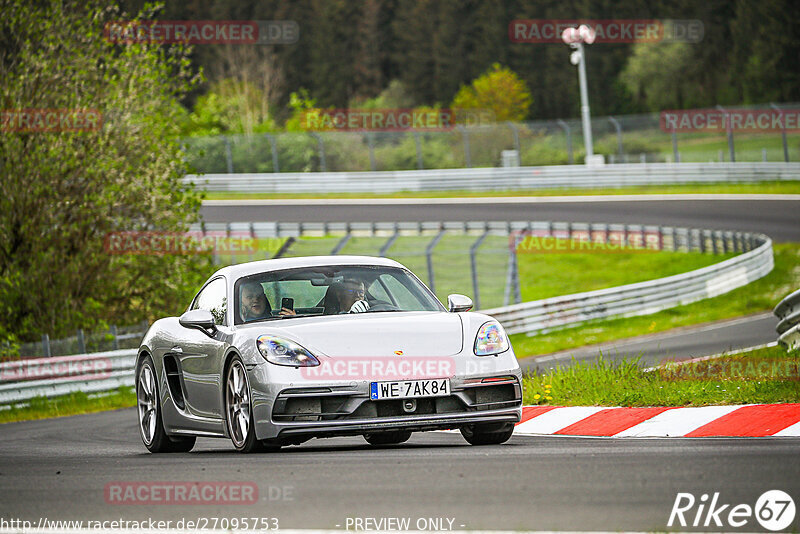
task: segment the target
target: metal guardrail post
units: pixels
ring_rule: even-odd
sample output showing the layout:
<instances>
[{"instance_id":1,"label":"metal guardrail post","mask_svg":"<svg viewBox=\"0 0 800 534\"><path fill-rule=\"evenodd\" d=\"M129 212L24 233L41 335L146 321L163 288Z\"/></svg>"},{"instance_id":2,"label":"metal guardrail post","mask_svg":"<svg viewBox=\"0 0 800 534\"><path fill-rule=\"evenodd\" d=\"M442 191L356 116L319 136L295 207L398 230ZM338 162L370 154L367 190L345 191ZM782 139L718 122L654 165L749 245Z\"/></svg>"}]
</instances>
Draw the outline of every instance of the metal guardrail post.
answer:
<instances>
[{"instance_id":1,"label":"metal guardrail post","mask_svg":"<svg viewBox=\"0 0 800 534\"><path fill-rule=\"evenodd\" d=\"M51 357L52 356L51 351L49 335L47 334L42 334L42 344L43 356L47 357Z\"/></svg>"},{"instance_id":2,"label":"metal guardrail post","mask_svg":"<svg viewBox=\"0 0 800 534\"><path fill-rule=\"evenodd\" d=\"M428 285L431 291L435 294L435 287L434 272L432 256L433 250L445 234L446 230L442 227L439 232L429 243L426 247L426 252L425 250L428 275Z\"/></svg>"},{"instance_id":3,"label":"metal guardrail post","mask_svg":"<svg viewBox=\"0 0 800 534\"><path fill-rule=\"evenodd\" d=\"M227 170L228 174L233 174L234 170L233 169L233 164L232 151L231 144L229 136L225 135L224 138L226 158Z\"/></svg>"},{"instance_id":4,"label":"metal guardrail post","mask_svg":"<svg viewBox=\"0 0 800 534\"><path fill-rule=\"evenodd\" d=\"M729 149L730 161L735 163L735 151L734 144L733 131L731 122L730 113L721 106L717 104L716 108L724 113L726 117L726 123L727 137Z\"/></svg>"},{"instance_id":5,"label":"metal guardrail post","mask_svg":"<svg viewBox=\"0 0 800 534\"><path fill-rule=\"evenodd\" d=\"M369 154L370 164L370 168L373 172L377 170L376 162L374 150L374 134L369 131L366 135L368 143Z\"/></svg>"},{"instance_id":6,"label":"metal guardrail post","mask_svg":"<svg viewBox=\"0 0 800 534\"><path fill-rule=\"evenodd\" d=\"M784 161L789 163L788 147L787 140L786 129L783 110L774 103L770 103L771 107L780 113L781 117L782 138L782 142L784 155Z\"/></svg>"},{"instance_id":7,"label":"metal guardrail post","mask_svg":"<svg viewBox=\"0 0 800 534\"><path fill-rule=\"evenodd\" d=\"M561 119L557 119L558 124L565 132L566 143L567 147L568 158L568 162L571 166L574 162L571 133L571 129L565 121Z\"/></svg>"},{"instance_id":8,"label":"metal guardrail post","mask_svg":"<svg viewBox=\"0 0 800 534\"><path fill-rule=\"evenodd\" d=\"M776 330L779 336L777 341L790 351L800 348L800 290L797 290L784 298L774 309L773 313L779 320Z\"/></svg>"},{"instance_id":9,"label":"metal guardrail post","mask_svg":"<svg viewBox=\"0 0 800 534\"><path fill-rule=\"evenodd\" d=\"M464 148L465 161L466 167L470 168L472 167L470 146L469 139L469 134L467 129L464 126L460 125L456 127L461 133L463 138Z\"/></svg>"},{"instance_id":10,"label":"metal guardrail post","mask_svg":"<svg viewBox=\"0 0 800 534\"><path fill-rule=\"evenodd\" d=\"M424 164L422 150L421 146L420 133L414 130L413 135L415 143L417 162L417 166L418 170L424 170Z\"/></svg>"},{"instance_id":11,"label":"metal guardrail post","mask_svg":"<svg viewBox=\"0 0 800 534\"><path fill-rule=\"evenodd\" d=\"M620 157L620 162L624 162L624 151L623 146L622 131L620 123L612 116L609 116L608 119L616 129L618 146L618 153Z\"/></svg>"},{"instance_id":12,"label":"metal guardrail post","mask_svg":"<svg viewBox=\"0 0 800 534\"><path fill-rule=\"evenodd\" d=\"M322 137L318 133L314 132L309 132L309 134L317 140L318 148L318 152L320 160L320 168L321 172L327 172L326 153L325 155L324 143Z\"/></svg>"},{"instance_id":13,"label":"metal guardrail post","mask_svg":"<svg viewBox=\"0 0 800 534\"><path fill-rule=\"evenodd\" d=\"M479 248L489 234L488 226L484 231L484 232L470 247L470 262L474 299L475 309L481 309L480 300L479 281L478 277L476 256Z\"/></svg>"},{"instance_id":14,"label":"metal guardrail post","mask_svg":"<svg viewBox=\"0 0 800 534\"><path fill-rule=\"evenodd\" d=\"M274 136L270 134L265 134L266 137L270 142L272 158L273 162L273 173L280 173L279 162L276 140Z\"/></svg>"}]
</instances>

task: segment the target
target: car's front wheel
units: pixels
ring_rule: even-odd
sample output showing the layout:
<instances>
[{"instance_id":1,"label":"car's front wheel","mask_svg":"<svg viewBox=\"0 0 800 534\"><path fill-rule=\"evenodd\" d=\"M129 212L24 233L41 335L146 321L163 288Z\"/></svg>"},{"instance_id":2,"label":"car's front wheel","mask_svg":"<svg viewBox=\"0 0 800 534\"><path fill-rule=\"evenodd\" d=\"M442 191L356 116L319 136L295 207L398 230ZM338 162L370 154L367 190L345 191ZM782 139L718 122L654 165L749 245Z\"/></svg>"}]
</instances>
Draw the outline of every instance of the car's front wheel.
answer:
<instances>
[{"instance_id":1,"label":"car's front wheel","mask_svg":"<svg viewBox=\"0 0 800 534\"><path fill-rule=\"evenodd\" d=\"M411 432L399 430L397 431L388 431L364 435L364 437L368 443L374 446L399 444L407 441L411 437Z\"/></svg>"},{"instance_id":2,"label":"car's front wheel","mask_svg":"<svg viewBox=\"0 0 800 534\"><path fill-rule=\"evenodd\" d=\"M461 428L462 435L466 441L472 445L487 445L500 444L509 440L513 433L514 427L514 423L487 423L470 425Z\"/></svg>"},{"instance_id":3,"label":"car's front wheel","mask_svg":"<svg viewBox=\"0 0 800 534\"><path fill-rule=\"evenodd\" d=\"M166 434L163 424L155 370L152 359L148 354L139 360L136 383L137 409L140 435L144 444L149 451L154 453L163 452L187 452L192 449L196 441L196 437L180 437L172 438Z\"/></svg>"},{"instance_id":4,"label":"car's front wheel","mask_svg":"<svg viewBox=\"0 0 800 534\"><path fill-rule=\"evenodd\" d=\"M252 412L251 391L245 368L240 357L236 355L232 359L227 369L225 383L225 410L228 433L235 448L239 451L245 453L261 452L267 450L274 450L279 449L280 445L267 445L256 438L254 419Z\"/></svg>"}]
</instances>

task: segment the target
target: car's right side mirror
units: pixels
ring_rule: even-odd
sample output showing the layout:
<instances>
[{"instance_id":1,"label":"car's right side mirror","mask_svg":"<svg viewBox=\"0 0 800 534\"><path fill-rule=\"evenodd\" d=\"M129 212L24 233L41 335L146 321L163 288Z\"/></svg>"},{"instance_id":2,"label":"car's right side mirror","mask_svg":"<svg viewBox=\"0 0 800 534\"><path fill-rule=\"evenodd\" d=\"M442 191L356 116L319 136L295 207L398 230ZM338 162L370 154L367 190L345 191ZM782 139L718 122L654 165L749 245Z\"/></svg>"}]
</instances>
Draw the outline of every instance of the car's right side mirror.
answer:
<instances>
[{"instance_id":1,"label":"car's right side mirror","mask_svg":"<svg viewBox=\"0 0 800 534\"><path fill-rule=\"evenodd\" d=\"M448 307L450 312L464 312L469 311L473 306L472 299L464 295L458 294L449 294L448 297Z\"/></svg>"}]
</instances>

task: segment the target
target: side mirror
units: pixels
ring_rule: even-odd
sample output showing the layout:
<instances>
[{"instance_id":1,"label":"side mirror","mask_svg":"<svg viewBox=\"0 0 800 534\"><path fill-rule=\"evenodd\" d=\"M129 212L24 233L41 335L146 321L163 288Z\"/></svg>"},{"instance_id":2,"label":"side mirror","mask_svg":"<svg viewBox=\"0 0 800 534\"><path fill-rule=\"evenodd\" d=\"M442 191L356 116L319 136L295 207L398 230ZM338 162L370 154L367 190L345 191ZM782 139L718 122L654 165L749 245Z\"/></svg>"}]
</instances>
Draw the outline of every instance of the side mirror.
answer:
<instances>
[{"instance_id":1,"label":"side mirror","mask_svg":"<svg viewBox=\"0 0 800 534\"><path fill-rule=\"evenodd\" d=\"M465 295L457 294L449 294L448 297L448 307L450 312L464 312L468 311L473 308L473 303L471 299Z\"/></svg>"},{"instance_id":2,"label":"side mirror","mask_svg":"<svg viewBox=\"0 0 800 534\"><path fill-rule=\"evenodd\" d=\"M216 331L216 327L214 318L210 311L202 309L196 309L185 312L179 319L179 324L184 327L198 329L209 335L213 335Z\"/></svg>"}]
</instances>

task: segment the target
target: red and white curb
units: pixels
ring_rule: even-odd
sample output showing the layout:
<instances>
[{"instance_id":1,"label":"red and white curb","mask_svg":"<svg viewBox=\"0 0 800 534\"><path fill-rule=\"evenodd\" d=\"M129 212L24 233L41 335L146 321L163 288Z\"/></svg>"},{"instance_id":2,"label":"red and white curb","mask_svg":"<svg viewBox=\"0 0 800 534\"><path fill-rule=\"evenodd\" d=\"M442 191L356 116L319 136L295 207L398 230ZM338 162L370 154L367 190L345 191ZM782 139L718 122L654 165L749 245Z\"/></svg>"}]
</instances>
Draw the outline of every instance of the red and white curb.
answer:
<instances>
[{"instance_id":1,"label":"red and white curb","mask_svg":"<svg viewBox=\"0 0 800 534\"><path fill-rule=\"evenodd\" d=\"M749 405L686 407L575 407L523 406L522 421L516 425L514 435L550 435L623 437L800 437L800 404L766 404L762 405Z\"/></svg>"}]
</instances>

